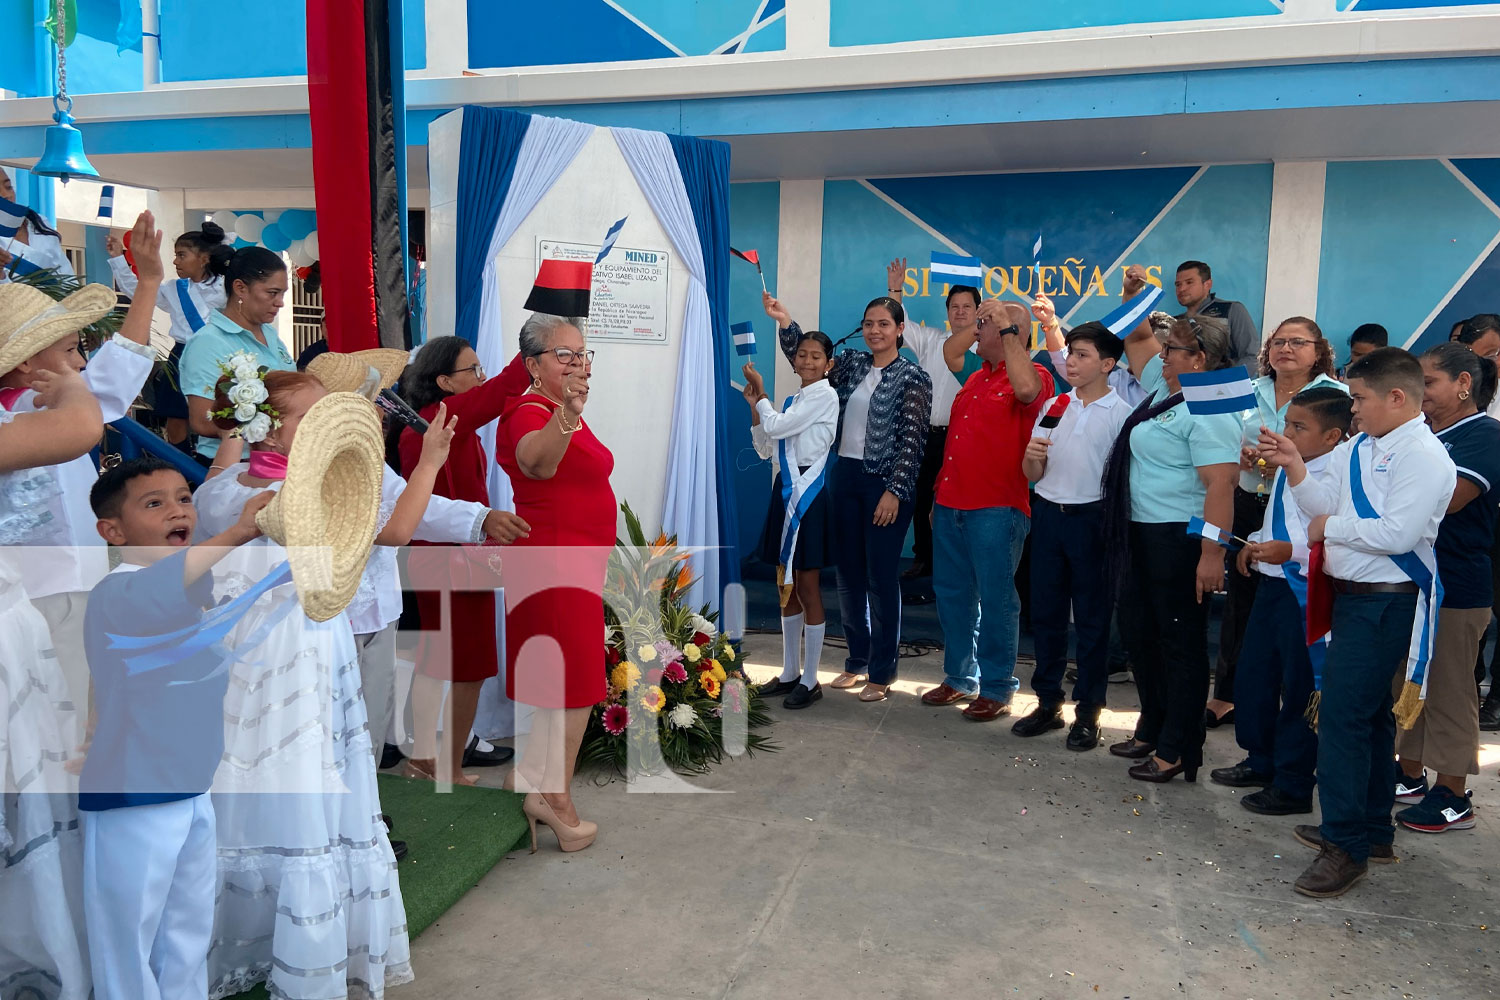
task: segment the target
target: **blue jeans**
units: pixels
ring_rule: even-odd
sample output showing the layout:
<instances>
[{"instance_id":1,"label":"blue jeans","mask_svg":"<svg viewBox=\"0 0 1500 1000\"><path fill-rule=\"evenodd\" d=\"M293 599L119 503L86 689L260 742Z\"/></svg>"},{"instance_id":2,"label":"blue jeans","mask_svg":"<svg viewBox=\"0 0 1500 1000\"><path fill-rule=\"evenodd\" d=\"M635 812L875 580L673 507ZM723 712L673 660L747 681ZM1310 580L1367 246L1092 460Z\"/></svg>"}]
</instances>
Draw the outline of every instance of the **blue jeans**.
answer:
<instances>
[{"instance_id":1,"label":"blue jeans","mask_svg":"<svg viewBox=\"0 0 1500 1000\"><path fill-rule=\"evenodd\" d=\"M1323 673L1319 714L1318 789L1322 815L1321 833L1325 841L1347 851L1356 863L1367 861L1372 844L1391 845L1394 837L1393 814L1396 775L1392 683L1397 670L1403 667L1411 637L1416 605L1416 594L1336 595L1332 617L1333 631Z\"/></svg>"},{"instance_id":2,"label":"blue jeans","mask_svg":"<svg viewBox=\"0 0 1500 1000\"><path fill-rule=\"evenodd\" d=\"M945 644L944 663L946 684L960 691L1008 704L1020 685L1014 674L1018 643L1020 602L1014 578L1029 528L1029 518L1018 509L1006 507L959 510L938 504L934 506L934 593Z\"/></svg>"},{"instance_id":3,"label":"blue jeans","mask_svg":"<svg viewBox=\"0 0 1500 1000\"><path fill-rule=\"evenodd\" d=\"M1068 651L1069 612L1071 607L1077 639L1077 679L1072 692L1079 718L1096 717L1105 704L1108 676L1108 652L1111 617L1103 556L1102 504L1060 506L1038 496L1033 498L1031 582L1031 622L1037 664L1030 683L1042 705L1061 706L1065 699L1063 684Z\"/></svg>"},{"instance_id":4,"label":"blue jeans","mask_svg":"<svg viewBox=\"0 0 1500 1000\"><path fill-rule=\"evenodd\" d=\"M1246 763L1257 773L1274 775L1274 785L1295 799L1309 800L1312 796L1317 758L1318 737L1304 717L1313 689L1313 668L1307 652L1304 614L1286 580L1272 578L1261 575L1243 635L1235 684L1236 739L1247 755Z\"/></svg>"},{"instance_id":5,"label":"blue jeans","mask_svg":"<svg viewBox=\"0 0 1500 1000\"><path fill-rule=\"evenodd\" d=\"M860 459L837 458L831 471L837 581L841 621L849 652L844 670L853 674L867 674L869 682L888 685L897 678L901 613L900 560L913 509L912 502L900 502L894 523L879 528L873 524L874 511L886 488L883 479L865 472Z\"/></svg>"}]
</instances>

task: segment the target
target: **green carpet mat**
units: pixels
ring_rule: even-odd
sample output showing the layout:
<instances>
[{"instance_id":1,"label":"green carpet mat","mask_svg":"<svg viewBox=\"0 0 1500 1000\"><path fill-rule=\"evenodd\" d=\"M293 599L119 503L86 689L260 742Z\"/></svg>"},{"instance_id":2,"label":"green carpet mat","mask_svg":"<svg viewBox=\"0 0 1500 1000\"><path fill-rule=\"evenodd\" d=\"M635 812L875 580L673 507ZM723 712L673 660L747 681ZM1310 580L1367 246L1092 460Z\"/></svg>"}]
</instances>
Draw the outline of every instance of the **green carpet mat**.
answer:
<instances>
[{"instance_id":1,"label":"green carpet mat","mask_svg":"<svg viewBox=\"0 0 1500 1000\"><path fill-rule=\"evenodd\" d=\"M399 866L400 883L406 910L409 937L415 939L472 888L506 854L529 842L527 822L522 810L523 796L498 789L454 786L450 794L438 794L433 783L380 774L378 778L381 805L394 822L393 839L406 840L410 853ZM267 994L263 985L239 996L244 1000L265 1000Z\"/></svg>"}]
</instances>

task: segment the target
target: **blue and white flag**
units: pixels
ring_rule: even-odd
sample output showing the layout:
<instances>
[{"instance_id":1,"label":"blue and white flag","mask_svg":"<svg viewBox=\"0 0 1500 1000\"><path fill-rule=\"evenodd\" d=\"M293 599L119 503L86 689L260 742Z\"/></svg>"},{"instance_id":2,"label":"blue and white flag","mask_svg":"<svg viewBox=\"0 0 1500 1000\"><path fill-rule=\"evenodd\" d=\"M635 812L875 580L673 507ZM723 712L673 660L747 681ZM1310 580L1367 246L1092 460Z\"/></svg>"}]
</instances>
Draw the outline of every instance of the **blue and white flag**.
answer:
<instances>
[{"instance_id":1,"label":"blue and white flag","mask_svg":"<svg viewBox=\"0 0 1500 1000\"><path fill-rule=\"evenodd\" d=\"M1145 319L1162 297L1164 290L1161 285L1148 285L1145 290L1098 321L1118 337L1124 337Z\"/></svg>"},{"instance_id":2,"label":"blue and white flag","mask_svg":"<svg viewBox=\"0 0 1500 1000\"><path fill-rule=\"evenodd\" d=\"M603 261L615 244L628 216L623 217L611 226L607 232L600 251L595 260L596 265Z\"/></svg>"},{"instance_id":3,"label":"blue and white flag","mask_svg":"<svg viewBox=\"0 0 1500 1000\"><path fill-rule=\"evenodd\" d=\"M23 206L0 197L0 237L14 237L27 217L27 209Z\"/></svg>"},{"instance_id":4,"label":"blue and white flag","mask_svg":"<svg viewBox=\"0 0 1500 1000\"><path fill-rule=\"evenodd\" d=\"M1231 532L1206 521L1199 517L1192 517L1189 522L1186 531L1188 535L1205 538L1227 548L1235 547L1235 539Z\"/></svg>"},{"instance_id":5,"label":"blue and white flag","mask_svg":"<svg viewBox=\"0 0 1500 1000\"><path fill-rule=\"evenodd\" d=\"M98 213L98 217L104 219L112 219L115 190L114 185L102 185Z\"/></svg>"},{"instance_id":6,"label":"blue and white flag","mask_svg":"<svg viewBox=\"0 0 1500 1000\"><path fill-rule=\"evenodd\" d=\"M1043 242L1043 234L1039 228L1032 250L1034 266L1039 266L1041 261Z\"/></svg>"},{"instance_id":7,"label":"blue and white flag","mask_svg":"<svg viewBox=\"0 0 1500 1000\"><path fill-rule=\"evenodd\" d=\"M933 283L940 282L954 285L980 286L983 276L983 268L980 258L934 251L931 255L930 276Z\"/></svg>"},{"instance_id":8,"label":"blue and white flag","mask_svg":"<svg viewBox=\"0 0 1500 1000\"><path fill-rule=\"evenodd\" d=\"M756 346L753 322L747 321L731 325L730 330L735 345L736 353L740 356L751 356L755 354Z\"/></svg>"},{"instance_id":9,"label":"blue and white flag","mask_svg":"<svg viewBox=\"0 0 1500 1000\"><path fill-rule=\"evenodd\" d=\"M1189 412L1196 415L1236 413L1256 408L1256 400L1250 377L1244 365L1208 372L1182 374L1179 378L1182 393Z\"/></svg>"},{"instance_id":10,"label":"blue and white flag","mask_svg":"<svg viewBox=\"0 0 1500 1000\"><path fill-rule=\"evenodd\" d=\"M9 264L4 268L14 275L24 275L39 272L43 270L40 266L18 255L13 255Z\"/></svg>"}]
</instances>

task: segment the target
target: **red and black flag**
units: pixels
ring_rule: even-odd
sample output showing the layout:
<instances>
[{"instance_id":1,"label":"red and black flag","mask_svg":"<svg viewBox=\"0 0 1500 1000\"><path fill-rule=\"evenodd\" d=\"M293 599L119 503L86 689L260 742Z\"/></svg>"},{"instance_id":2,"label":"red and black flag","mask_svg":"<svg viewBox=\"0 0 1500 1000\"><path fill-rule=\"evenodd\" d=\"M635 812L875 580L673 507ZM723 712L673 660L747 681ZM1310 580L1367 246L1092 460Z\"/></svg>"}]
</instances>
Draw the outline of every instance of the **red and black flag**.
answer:
<instances>
[{"instance_id":1,"label":"red and black flag","mask_svg":"<svg viewBox=\"0 0 1500 1000\"><path fill-rule=\"evenodd\" d=\"M589 260L544 260L541 264L529 296L524 305L527 310L566 317L586 317L589 312L593 265Z\"/></svg>"}]
</instances>

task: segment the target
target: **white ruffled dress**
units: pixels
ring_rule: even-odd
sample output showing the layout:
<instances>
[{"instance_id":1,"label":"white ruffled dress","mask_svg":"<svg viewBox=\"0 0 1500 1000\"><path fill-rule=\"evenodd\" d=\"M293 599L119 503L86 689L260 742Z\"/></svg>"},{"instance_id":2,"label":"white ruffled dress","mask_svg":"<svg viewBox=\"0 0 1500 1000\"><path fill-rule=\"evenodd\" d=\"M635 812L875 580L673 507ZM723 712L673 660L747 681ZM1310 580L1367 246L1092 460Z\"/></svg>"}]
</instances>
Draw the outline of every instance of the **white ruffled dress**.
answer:
<instances>
[{"instance_id":1,"label":"white ruffled dress","mask_svg":"<svg viewBox=\"0 0 1500 1000\"><path fill-rule=\"evenodd\" d=\"M218 897L209 965L210 997L219 1000L265 980L272 996L304 1000L382 997L386 987L411 981L408 935L396 864L381 814L355 645L347 613L321 624L311 621L295 604L295 589L289 582L262 596L224 642L235 654L225 709L225 752L212 786L218 829ZM227 529L258 490L240 484L241 464L206 482L196 493L199 541ZM246 591L285 559L285 549L263 537L229 556L216 567L216 598L233 597Z\"/></svg>"}]
</instances>

